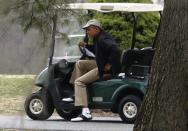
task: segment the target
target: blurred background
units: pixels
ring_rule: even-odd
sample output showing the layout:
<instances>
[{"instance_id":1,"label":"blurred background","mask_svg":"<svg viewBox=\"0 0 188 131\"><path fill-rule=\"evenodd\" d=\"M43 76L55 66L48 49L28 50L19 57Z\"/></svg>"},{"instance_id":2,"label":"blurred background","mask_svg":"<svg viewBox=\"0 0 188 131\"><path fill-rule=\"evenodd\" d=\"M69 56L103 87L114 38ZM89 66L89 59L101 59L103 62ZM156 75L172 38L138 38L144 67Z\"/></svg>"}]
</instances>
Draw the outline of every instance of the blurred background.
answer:
<instances>
[{"instance_id":1,"label":"blurred background","mask_svg":"<svg viewBox=\"0 0 188 131\"><path fill-rule=\"evenodd\" d=\"M29 30L26 34L23 33L22 28L18 23L11 21L15 17L15 13L13 12L6 14L6 12L1 13L3 9L7 7L10 3L15 0L0 0L0 8L1 12L0 17L0 74L37 74L45 67L46 67L49 50L49 43L42 44L42 37L38 31L39 30L33 29ZM102 16L93 11L92 17L99 19L105 29L114 37L115 37L116 41L120 44L121 48L128 48L130 43L132 34L131 29L131 21L128 16L126 20L130 20L130 22L120 22L122 18L118 15L114 15L118 18L112 20L114 13L110 16ZM137 37L138 41L137 42L141 43L139 48L141 48L143 43L151 43L155 34L156 27L158 26L158 16L154 15L150 17L149 21L144 21L149 19L147 15L145 16L141 16L138 18L143 18L140 23L139 28L140 33L138 33ZM76 44L76 42L80 40L80 38L70 42L66 39L61 39L57 38L56 43L56 51L55 56L59 57L64 55L79 55L79 53L74 51L75 48L77 48L76 46L72 47L72 43ZM78 20L72 17L64 20L69 22L60 23L58 28L62 33L73 34L84 34L84 33ZM147 1L151 2L150 0L87 0L89 1L83 0L77 0L77 2L127 2L143 2ZM154 21L152 26L148 27L151 29L143 31L142 27L148 26L148 22L152 23L150 22ZM163 0L155 0L152 2L158 3L163 3ZM67 53L67 50L72 50L73 54ZM117 33L117 28L121 28L122 26L122 30ZM63 30L61 30L61 26L63 26ZM110 22L106 22L110 20Z\"/></svg>"}]
</instances>

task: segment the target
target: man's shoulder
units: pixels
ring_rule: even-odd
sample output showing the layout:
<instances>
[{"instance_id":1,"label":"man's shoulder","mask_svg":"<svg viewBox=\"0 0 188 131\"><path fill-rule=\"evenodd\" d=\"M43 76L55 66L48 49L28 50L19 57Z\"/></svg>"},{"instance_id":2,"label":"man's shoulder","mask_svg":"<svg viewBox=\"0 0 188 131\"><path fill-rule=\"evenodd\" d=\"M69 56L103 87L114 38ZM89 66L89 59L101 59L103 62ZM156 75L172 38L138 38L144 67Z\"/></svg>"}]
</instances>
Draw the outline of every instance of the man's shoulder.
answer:
<instances>
[{"instance_id":1,"label":"man's shoulder","mask_svg":"<svg viewBox=\"0 0 188 131\"><path fill-rule=\"evenodd\" d=\"M115 41L114 40L111 36L111 35L104 31L101 31L101 32L98 39L101 41L102 39L102 41L107 39L111 40Z\"/></svg>"}]
</instances>

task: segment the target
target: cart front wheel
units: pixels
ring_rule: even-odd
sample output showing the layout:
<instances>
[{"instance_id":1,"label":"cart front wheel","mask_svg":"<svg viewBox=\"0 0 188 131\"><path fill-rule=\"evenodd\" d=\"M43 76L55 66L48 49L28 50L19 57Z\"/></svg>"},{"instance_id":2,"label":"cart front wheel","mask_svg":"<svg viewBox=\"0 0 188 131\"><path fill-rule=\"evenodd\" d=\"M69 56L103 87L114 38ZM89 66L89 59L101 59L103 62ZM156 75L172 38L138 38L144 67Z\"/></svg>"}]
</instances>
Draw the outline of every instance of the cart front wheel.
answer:
<instances>
[{"instance_id":1,"label":"cart front wheel","mask_svg":"<svg viewBox=\"0 0 188 131\"><path fill-rule=\"evenodd\" d=\"M52 104L51 99L50 101L46 94L47 93L43 93L39 92L38 93L34 93L27 97L25 103L25 111L26 113L31 119L36 120L45 120L49 118L52 114L54 111L54 106Z\"/></svg>"}]
</instances>

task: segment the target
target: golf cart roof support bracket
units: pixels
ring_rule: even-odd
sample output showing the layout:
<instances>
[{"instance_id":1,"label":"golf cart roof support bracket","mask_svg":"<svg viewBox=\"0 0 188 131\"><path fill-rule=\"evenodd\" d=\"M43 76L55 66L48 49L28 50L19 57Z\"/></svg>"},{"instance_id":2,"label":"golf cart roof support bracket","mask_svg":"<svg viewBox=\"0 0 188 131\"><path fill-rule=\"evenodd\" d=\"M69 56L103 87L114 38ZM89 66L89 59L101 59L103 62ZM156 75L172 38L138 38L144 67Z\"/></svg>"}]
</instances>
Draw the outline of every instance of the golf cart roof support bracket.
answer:
<instances>
[{"instance_id":1,"label":"golf cart roof support bracket","mask_svg":"<svg viewBox=\"0 0 188 131\"><path fill-rule=\"evenodd\" d=\"M52 61L54 53L55 41L56 28L57 24L57 15L55 15L52 20L53 21L52 32L51 40L50 47L49 60L49 68L52 64Z\"/></svg>"},{"instance_id":2,"label":"golf cart roof support bracket","mask_svg":"<svg viewBox=\"0 0 188 131\"><path fill-rule=\"evenodd\" d=\"M136 17L135 13L132 13L133 19L133 29L132 40L131 49L134 49L135 45L136 37L136 25L137 27Z\"/></svg>"}]
</instances>

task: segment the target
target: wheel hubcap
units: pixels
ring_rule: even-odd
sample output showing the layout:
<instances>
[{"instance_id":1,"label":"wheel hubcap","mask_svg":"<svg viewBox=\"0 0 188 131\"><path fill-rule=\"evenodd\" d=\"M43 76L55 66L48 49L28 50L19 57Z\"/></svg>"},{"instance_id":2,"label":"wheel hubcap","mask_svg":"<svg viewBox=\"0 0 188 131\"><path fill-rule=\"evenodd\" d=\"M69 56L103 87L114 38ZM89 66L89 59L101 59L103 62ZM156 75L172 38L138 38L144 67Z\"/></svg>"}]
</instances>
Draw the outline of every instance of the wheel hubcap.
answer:
<instances>
[{"instance_id":1,"label":"wheel hubcap","mask_svg":"<svg viewBox=\"0 0 188 131\"><path fill-rule=\"evenodd\" d=\"M41 100L39 99L33 99L30 103L29 107L31 112L36 115L41 113L43 109L43 104Z\"/></svg>"},{"instance_id":2,"label":"wheel hubcap","mask_svg":"<svg viewBox=\"0 0 188 131\"><path fill-rule=\"evenodd\" d=\"M127 102L127 104L126 102L123 108L123 111L124 115L128 118L132 118L136 116L137 112L137 105L136 107L135 103L131 102Z\"/></svg>"}]
</instances>

